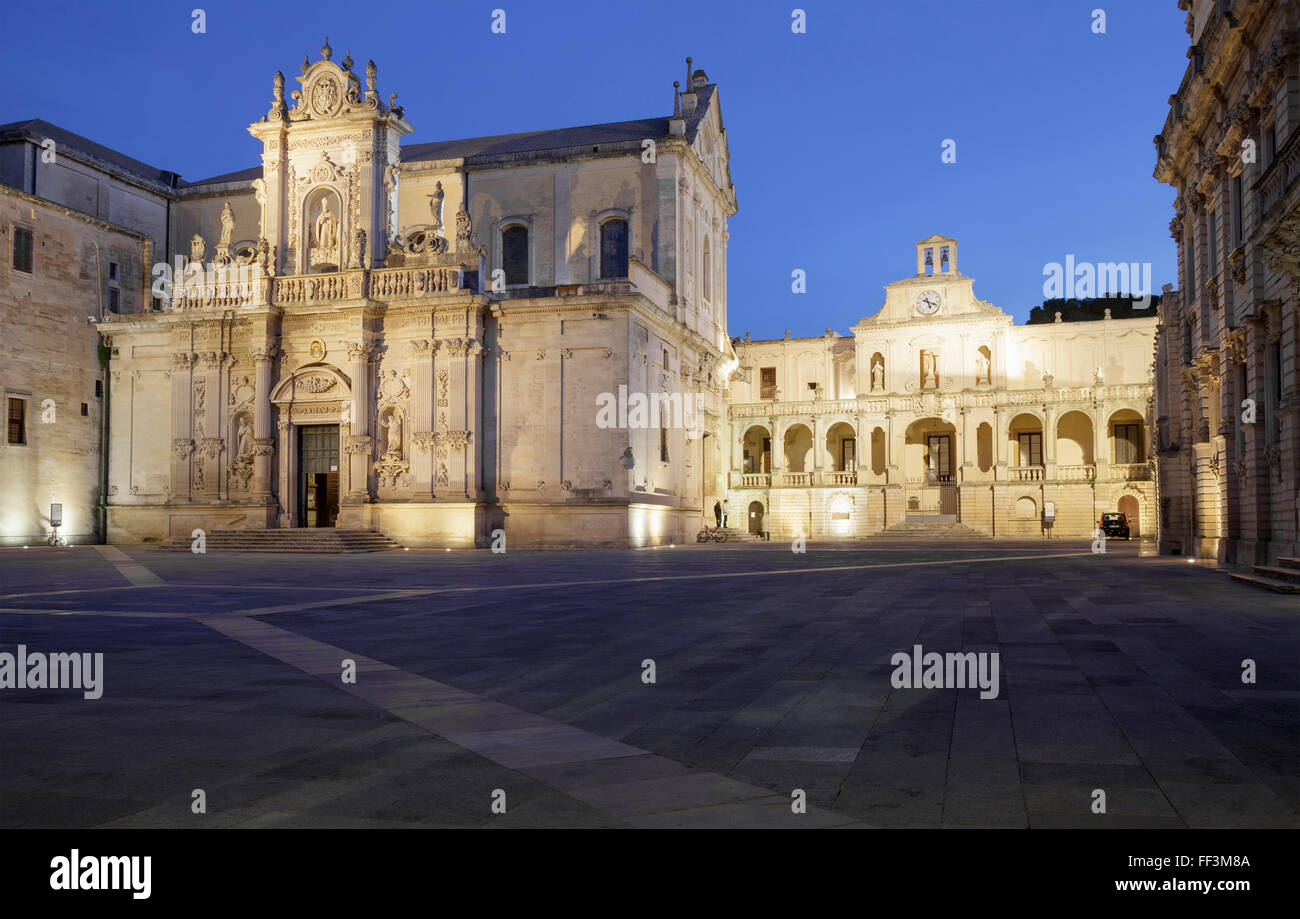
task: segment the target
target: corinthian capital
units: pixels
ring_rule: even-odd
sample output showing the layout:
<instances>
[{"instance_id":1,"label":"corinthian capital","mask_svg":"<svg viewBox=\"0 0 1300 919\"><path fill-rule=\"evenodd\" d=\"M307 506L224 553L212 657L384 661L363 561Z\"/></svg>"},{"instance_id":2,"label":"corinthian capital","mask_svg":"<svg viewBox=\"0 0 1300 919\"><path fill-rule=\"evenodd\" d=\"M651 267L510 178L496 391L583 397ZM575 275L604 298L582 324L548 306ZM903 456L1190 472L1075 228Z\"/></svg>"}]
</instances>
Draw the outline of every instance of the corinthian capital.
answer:
<instances>
[{"instance_id":1,"label":"corinthian capital","mask_svg":"<svg viewBox=\"0 0 1300 919\"><path fill-rule=\"evenodd\" d=\"M374 354L375 348L373 344L361 343L349 343L347 346L348 359L353 362L369 362Z\"/></svg>"}]
</instances>

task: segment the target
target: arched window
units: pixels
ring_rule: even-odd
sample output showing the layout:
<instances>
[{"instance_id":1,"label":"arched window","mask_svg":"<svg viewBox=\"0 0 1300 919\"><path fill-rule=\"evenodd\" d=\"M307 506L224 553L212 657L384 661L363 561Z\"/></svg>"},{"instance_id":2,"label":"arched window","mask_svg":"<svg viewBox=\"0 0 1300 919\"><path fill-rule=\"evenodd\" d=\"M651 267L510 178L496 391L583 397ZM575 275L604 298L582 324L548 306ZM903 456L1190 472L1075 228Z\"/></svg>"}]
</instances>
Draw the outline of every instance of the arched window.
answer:
<instances>
[{"instance_id":1,"label":"arched window","mask_svg":"<svg viewBox=\"0 0 1300 919\"><path fill-rule=\"evenodd\" d=\"M504 280L507 285L528 285L529 278L528 230L525 226L514 225L503 230L501 238L502 250L502 267L504 271Z\"/></svg>"},{"instance_id":2,"label":"arched window","mask_svg":"<svg viewBox=\"0 0 1300 919\"><path fill-rule=\"evenodd\" d=\"M702 255L703 295L706 300L711 300L712 296L711 283L711 250L709 237L705 236Z\"/></svg>"},{"instance_id":3,"label":"arched window","mask_svg":"<svg viewBox=\"0 0 1300 919\"><path fill-rule=\"evenodd\" d=\"M605 221L600 227L601 250L600 273L601 279L626 278L628 274L628 228L626 220L616 218Z\"/></svg>"}]
</instances>

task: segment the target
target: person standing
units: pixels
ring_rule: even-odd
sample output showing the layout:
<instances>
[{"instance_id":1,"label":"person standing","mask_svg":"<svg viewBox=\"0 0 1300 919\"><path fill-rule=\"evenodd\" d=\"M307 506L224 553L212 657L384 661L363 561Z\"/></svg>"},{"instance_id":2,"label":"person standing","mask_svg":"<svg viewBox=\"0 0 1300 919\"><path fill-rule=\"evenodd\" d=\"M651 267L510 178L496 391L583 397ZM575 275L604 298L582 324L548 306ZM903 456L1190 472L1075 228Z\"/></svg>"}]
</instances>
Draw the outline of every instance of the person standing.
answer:
<instances>
[{"instance_id":1,"label":"person standing","mask_svg":"<svg viewBox=\"0 0 1300 919\"><path fill-rule=\"evenodd\" d=\"M723 513L722 506L715 500L714 510L716 526L721 528L722 524L722 517Z\"/></svg>"},{"instance_id":2,"label":"person standing","mask_svg":"<svg viewBox=\"0 0 1300 919\"><path fill-rule=\"evenodd\" d=\"M721 522L720 526L725 527L727 524L729 513L729 504L728 499L724 498L721 505Z\"/></svg>"}]
</instances>

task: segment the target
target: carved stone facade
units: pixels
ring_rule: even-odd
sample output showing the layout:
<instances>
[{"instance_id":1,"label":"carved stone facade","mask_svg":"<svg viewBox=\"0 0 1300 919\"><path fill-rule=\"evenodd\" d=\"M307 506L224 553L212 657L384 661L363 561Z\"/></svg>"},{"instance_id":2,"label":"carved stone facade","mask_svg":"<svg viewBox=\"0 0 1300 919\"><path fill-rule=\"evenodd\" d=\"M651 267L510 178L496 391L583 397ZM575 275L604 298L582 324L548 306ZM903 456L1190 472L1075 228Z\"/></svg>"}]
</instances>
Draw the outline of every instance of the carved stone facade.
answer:
<instances>
[{"instance_id":1,"label":"carved stone facade","mask_svg":"<svg viewBox=\"0 0 1300 919\"><path fill-rule=\"evenodd\" d=\"M99 329L112 351L111 369L139 381L114 391L113 416L135 421L112 428L108 476L114 486L152 475L161 486L139 496L121 487L107 505L110 542L186 540L193 529L298 527L328 521L339 527L378 529L405 545L487 546L500 528L511 545L646 545L694 538L705 498L721 487L718 437L725 369L733 357L726 333L726 221L737 211L717 88L697 69L673 98L674 114L646 124L656 159L643 163L644 144L615 125L534 134L501 152L484 139L412 144L403 110L381 100L373 62L359 75L326 44L316 62L304 61L294 92L275 74L270 111L248 129L263 146L260 167L161 192L171 201L169 237L182 250L167 255L210 259L215 248L245 273L235 278L200 275L151 310L145 302ZM706 407L700 430L612 427L599 423L600 396L623 387L678 395Z\"/></svg>"},{"instance_id":2,"label":"carved stone facade","mask_svg":"<svg viewBox=\"0 0 1300 919\"><path fill-rule=\"evenodd\" d=\"M1279 557L1300 555L1300 351L1296 301L1300 291L1300 59L1295 3L1199 2L1185 5L1193 46L1190 62L1157 143L1156 178L1178 190L1170 231L1178 247L1181 290L1162 301L1157 364L1158 434L1162 551L1245 565L1269 565Z\"/></svg>"},{"instance_id":3,"label":"carved stone facade","mask_svg":"<svg viewBox=\"0 0 1300 919\"><path fill-rule=\"evenodd\" d=\"M885 305L843 337L828 328L825 337L733 342L740 363L728 406L730 523L784 537L863 537L906 522L957 522L990 536L1087 536L1104 512L1127 512L1135 535L1155 535L1155 495L1148 443L1153 418L1151 365L1157 317L1015 326L1010 316L974 295L972 279L957 273L957 240L935 235L917 244L917 275L886 286Z\"/></svg>"}]
</instances>

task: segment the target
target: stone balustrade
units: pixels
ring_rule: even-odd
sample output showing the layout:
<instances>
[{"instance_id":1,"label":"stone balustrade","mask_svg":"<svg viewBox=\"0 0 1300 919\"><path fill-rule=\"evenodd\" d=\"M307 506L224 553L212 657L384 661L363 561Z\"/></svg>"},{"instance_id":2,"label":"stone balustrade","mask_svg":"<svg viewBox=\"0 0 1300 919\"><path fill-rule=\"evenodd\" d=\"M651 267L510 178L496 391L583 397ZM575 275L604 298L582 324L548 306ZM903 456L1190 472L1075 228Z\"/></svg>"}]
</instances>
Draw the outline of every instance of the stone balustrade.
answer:
<instances>
[{"instance_id":1,"label":"stone balustrade","mask_svg":"<svg viewBox=\"0 0 1300 919\"><path fill-rule=\"evenodd\" d=\"M729 414L732 419L858 414L879 415L892 411L939 415L948 407L958 410L1002 406L1012 408L1016 406L1070 405L1082 408L1097 403L1150 399L1153 389L1152 384L1119 384L1107 386L991 392L967 391L936 393L929 391L913 395L867 396L849 399L792 400L775 400L747 403L734 403L729 406ZM926 400L937 395L936 404L929 408L924 408Z\"/></svg>"}]
</instances>

